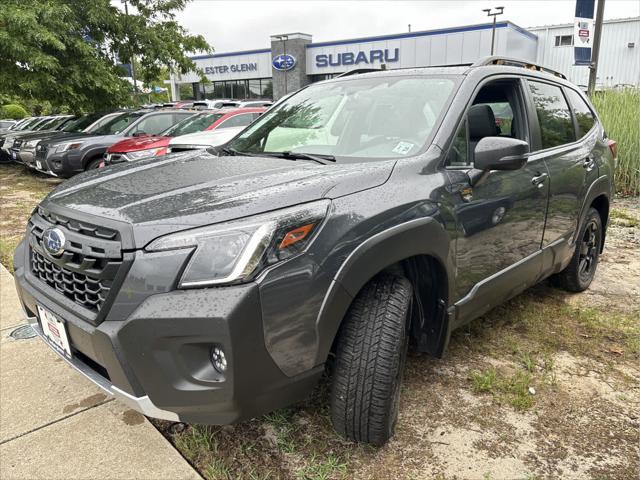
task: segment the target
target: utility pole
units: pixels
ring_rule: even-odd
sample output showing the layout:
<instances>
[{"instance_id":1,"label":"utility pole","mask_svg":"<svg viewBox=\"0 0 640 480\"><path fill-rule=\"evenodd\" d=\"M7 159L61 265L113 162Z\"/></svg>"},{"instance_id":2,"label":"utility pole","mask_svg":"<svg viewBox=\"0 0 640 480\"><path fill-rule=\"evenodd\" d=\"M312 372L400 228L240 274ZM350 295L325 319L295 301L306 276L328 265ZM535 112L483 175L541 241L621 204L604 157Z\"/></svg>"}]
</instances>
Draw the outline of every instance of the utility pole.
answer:
<instances>
[{"instance_id":1,"label":"utility pole","mask_svg":"<svg viewBox=\"0 0 640 480\"><path fill-rule=\"evenodd\" d=\"M590 66L588 86L588 95L591 97L595 91L599 54L603 21L605 0L598 0L597 4L597 8L592 49L592 57Z\"/></svg>"},{"instance_id":2,"label":"utility pole","mask_svg":"<svg viewBox=\"0 0 640 480\"><path fill-rule=\"evenodd\" d=\"M490 8L481 10L487 13L487 16L492 16L493 18L492 34L491 47L491 56L495 55L494 54L495 37L496 25L496 17L503 14L504 7L495 7L495 12Z\"/></svg>"},{"instance_id":3,"label":"utility pole","mask_svg":"<svg viewBox=\"0 0 640 480\"><path fill-rule=\"evenodd\" d=\"M408 31L410 34L411 30L411 24L408 24Z\"/></svg>"},{"instance_id":4,"label":"utility pole","mask_svg":"<svg viewBox=\"0 0 640 480\"><path fill-rule=\"evenodd\" d=\"M136 79L135 74L135 57L133 53L132 52L130 62L131 60L131 72L135 94L137 95L138 91ZM126 17L128 18L128 5L127 0L122 0L124 4Z\"/></svg>"}]
</instances>

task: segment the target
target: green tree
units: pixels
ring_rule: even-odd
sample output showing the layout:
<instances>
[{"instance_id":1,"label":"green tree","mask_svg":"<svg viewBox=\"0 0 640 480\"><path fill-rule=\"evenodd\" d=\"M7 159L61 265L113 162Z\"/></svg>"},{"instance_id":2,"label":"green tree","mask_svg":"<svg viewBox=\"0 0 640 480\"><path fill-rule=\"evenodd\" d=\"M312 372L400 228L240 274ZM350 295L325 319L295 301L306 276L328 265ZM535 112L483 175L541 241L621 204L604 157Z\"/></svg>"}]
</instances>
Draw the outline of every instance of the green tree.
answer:
<instances>
[{"instance_id":1,"label":"green tree","mask_svg":"<svg viewBox=\"0 0 640 480\"><path fill-rule=\"evenodd\" d=\"M190 34L175 21L175 14L184 8L188 0L129 0L129 15L109 0L3 0L0 10L0 93L29 101L48 102L55 108L66 108L72 111L100 110L131 103L131 84L120 78L122 71L116 63L129 63L135 55L137 68L136 73L142 82L149 83L158 78L164 69L181 74L198 69L188 55L194 51L213 51L202 36Z\"/></svg>"},{"instance_id":2,"label":"green tree","mask_svg":"<svg viewBox=\"0 0 640 480\"><path fill-rule=\"evenodd\" d=\"M26 117L28 113L22 106L14 104L8 104L0 107L0 118L19 119Z\"/></svg>"}]
</instances>

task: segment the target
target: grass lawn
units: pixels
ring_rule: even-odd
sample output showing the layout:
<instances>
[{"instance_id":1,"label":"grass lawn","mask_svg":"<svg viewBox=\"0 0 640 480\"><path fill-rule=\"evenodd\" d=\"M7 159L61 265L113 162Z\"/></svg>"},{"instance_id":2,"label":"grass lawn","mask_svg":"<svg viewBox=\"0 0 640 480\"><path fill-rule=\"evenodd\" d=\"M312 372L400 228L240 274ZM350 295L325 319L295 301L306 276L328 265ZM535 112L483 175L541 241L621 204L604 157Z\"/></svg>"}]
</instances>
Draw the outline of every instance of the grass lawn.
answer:
<instances>
[{"instance_id":1,"label":"grass lawn","mask_svg":"<svg viewBox=\"0 0 640 480\"><path fill-rule=\"evenodd\" d=\"M207 479L280 478L303 479L476 478L480 479L587 478L635 479L640 469L640 258L640 202L635 198L615 202L605 250L592 288L582 294L568 295L543 282L454 333L444 360L410 352L403 388L400 416L396 436L381 450L349 443L335 436L329 419L328 400L331 379L324 379L307 402L235 425L220 427L178 424L153 420L154 424ZM0 165L0 199L2 206L0 262L11 269L11 257L33 208L59 181L32 174L15 165Z\"/></svg>"}]
</instances>

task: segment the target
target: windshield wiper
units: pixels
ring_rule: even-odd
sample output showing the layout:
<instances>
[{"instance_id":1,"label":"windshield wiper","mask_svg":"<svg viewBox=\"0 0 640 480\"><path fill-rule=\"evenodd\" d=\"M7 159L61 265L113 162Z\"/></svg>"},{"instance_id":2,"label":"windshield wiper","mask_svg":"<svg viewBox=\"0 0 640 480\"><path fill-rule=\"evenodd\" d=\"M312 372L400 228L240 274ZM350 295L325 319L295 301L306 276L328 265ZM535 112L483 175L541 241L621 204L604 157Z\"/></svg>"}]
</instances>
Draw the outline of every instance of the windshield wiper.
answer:
<instances>
[{"instance_id":1,"label":"windshield wiper","mask_svg":"<svg viewBox=\"0 0 640 480\"><path fill-rule=\"evenodd\" d=\"M244 153L237 150L231 147L224 147L219 150L219 152L221 152L227 155L233 156L240 155L244 155Z\"/></svg>"},{"instance_id":2,"label":"windshield wiper","mask_svg":"<svg viewBox=\"0 0 640 480\"><path fill-rule=\"evenodd\" d=\"M329 162L336 162L335 156L322 154L320 155L316 155L300 152L282 151L284 152L264 152L265 155L275 156L281 158L296 160L300 159L303 160L310 160L325 165Z\"/></svg>"}]
</instances>

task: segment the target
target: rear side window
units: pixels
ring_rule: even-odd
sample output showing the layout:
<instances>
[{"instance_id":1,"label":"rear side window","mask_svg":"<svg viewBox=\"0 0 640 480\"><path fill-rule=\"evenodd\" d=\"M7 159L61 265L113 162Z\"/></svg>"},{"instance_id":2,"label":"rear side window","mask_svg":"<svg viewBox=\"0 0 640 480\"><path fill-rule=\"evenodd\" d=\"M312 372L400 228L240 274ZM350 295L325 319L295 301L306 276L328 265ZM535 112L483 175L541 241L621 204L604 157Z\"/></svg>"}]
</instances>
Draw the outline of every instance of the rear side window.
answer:
<instances>
[{"instance_id":1,"label":"rear side window","mask_svg":"<svg viewBox=\"0 0 640 480\"><path fill-rule=\"evenodd\" d=\"M250 124L253 120L253 114L249 113L245 114L241 114L235 115L226 120L217 127L217 129L221 129L225 128L246 126Z\"/></svg>"},{"instance_id":2,"label":"rear side window","mask_svg":"<svg viewBox=\"0 0 640 480\"><path fill-rule=\"evenodd\" d=\"M595 119L591 110L583 98L575 91L570 89L566 89L567 96L572 107L573 112L576 118L578 127L578 137L581 138L589 132L595 123Z\"/></svg>"},{"instance_id":3,"label":"rear side window","mask_svg":"<svg viewBox=\"0 0 640 480\"><path fill-rule=\"evenodd\" d=\"M529 81L529 86L537 113L541 135L542 149L550 148L569 143L575 141L575 132L569 108L560 87L544 83Z\"/></svg>"}]
</instances>

